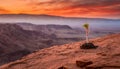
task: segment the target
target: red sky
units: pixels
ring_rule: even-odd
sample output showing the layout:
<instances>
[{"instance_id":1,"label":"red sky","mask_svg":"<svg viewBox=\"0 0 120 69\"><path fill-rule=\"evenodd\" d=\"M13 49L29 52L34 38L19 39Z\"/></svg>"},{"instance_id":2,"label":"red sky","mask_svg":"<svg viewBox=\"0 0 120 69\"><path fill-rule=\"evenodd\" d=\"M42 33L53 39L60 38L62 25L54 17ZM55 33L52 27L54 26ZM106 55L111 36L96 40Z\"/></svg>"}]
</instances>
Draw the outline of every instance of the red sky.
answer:
<instances>
[{"instance_id":1,"label":"red sky","mask_svg":"<svg viewBox=\"0 0 120 69\"><path fill-rule=\"evenodd\" d=\"M115 18L120 19L120 0L0 0L0 14L45 14L61 16L70 17L89 17L102 18L100 17L105 18Z\"/></svg>"}]
</instances>

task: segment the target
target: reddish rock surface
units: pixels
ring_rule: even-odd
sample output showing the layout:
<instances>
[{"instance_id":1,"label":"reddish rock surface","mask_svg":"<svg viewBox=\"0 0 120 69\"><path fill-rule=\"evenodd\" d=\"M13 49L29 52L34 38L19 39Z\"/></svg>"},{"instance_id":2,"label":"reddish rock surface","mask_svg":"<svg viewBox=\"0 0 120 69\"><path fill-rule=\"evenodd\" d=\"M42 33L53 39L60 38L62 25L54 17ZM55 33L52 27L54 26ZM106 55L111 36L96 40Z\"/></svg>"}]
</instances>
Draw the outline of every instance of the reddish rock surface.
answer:
<instances>
[{"instance_id":1,"label":"reddish rock surface","mask_svg":"<svg viewBox=\"0 0 120 69\"><path fill-rule=\"evenodd\" d=\"M94 44L99 47L96 49L90 49L88 50L80 49L80 46L86 41L77 42L75 43L67 44L59 46L55 46L48 48L40 50L27 56L22 58L21 60L17 60L17 61L6 64L0 67L0 69L57 69L63 66L64 67L66 67L68 69L120 69L120 59L120 34L114 34L109 36L97 38L95 39L91 39L90 42L94 43ZM86 65L85 66L81 68L76 65L76 61L92 61L92 64Z\"/></svg>"}]
</instances>

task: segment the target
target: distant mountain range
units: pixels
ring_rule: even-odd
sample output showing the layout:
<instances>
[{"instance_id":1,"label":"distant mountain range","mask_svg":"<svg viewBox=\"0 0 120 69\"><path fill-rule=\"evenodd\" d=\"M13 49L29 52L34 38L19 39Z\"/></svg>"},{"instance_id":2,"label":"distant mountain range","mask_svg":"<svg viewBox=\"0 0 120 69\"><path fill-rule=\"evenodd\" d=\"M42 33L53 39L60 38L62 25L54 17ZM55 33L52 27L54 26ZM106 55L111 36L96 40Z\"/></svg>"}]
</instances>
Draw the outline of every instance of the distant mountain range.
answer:
<instances>
[{"instance_id":1,"label":"distant mountain range","mask_svg":"<svg viewBox=\"0 0 120 69\"><path fill-rule=\"evenodd\" d=\"M92 20L90 19L95 20L107 20L116 21L116 20L120 21L120 19L113 19L99 18L90 18L76 17L65 17L59 16L47 15L43 14L39 15L25 14L0 14L0 17L4 17L7 18L12 17L10 18L14 17L13 18L15 17L20 18L27 18L25 17L32 18L57 18L70 19L87 19L90 20L88 19Z\"/></svg>"},{"instance_id":2,"label":"distant mountain range","mask_svg":"<svg viewBox=\"0 0 120 69\"><path fill-rule=\"evenodd\" d=\"M11 21L14 20L12 21L17 20L14 22L18 21L19 22L19 20L24 20L25 18L26 21L31 20L29 21L35 20L39 20L37 21L42 20L47 20L47 21L55 19L53 20L66 20L70 21L68 20L72 21L70 20L78 21L82 20L83 21L89 21L87 22L92 21L120 21L120 19L112 19L98 18L87 18L73 17L63 17L59 16L45 15L36 15L22 14L0 14L0 19L3 19L3 20L0 20L0 22L4 21L5 18L6 20L7 18L9 22L10 19ZM25 21L20 21L20 22L24 22ZM26 20L27 19L29 20ZM37 23L36 22L36 24L37 24ZM49 23L48 22L48 24L49 24Z\"/></svg>"},{"instance_id":3,"label":"distant mountain range","mask_svg":"<svg viewBox=\"0 0 120 69\"><path fill-rule=\"evenodd\" d=\"M39 25L43 24L42 25L52 24L63 25L68 25L72 27L74 27L81 28L83 23L89 23L91 26L92 30L98 29L101 30L111 30L116 31L117 29L117 32L119 28L120 30L120 19L111 19L97 18L80 18L66 17L55 16L47 15L34 15L20 14L10 14L6 15L0 15L0 23L30 23Z\"/></svg>"}]
</instances>

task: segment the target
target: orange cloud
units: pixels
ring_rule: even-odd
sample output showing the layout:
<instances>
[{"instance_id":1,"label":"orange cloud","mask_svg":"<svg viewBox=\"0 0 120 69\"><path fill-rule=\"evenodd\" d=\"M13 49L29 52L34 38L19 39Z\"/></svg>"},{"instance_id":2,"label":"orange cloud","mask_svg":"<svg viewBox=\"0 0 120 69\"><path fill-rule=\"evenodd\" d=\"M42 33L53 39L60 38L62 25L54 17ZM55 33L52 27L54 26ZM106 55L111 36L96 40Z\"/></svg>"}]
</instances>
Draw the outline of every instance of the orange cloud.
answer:
<instances>
[{"instance_id":1,"label":"orange cloud","mask_svg":"<svg viewBox=\"0 0 120 69\"><path fill-rule=\"evenodd\" d=\"M0 13L5 14L9 13L10 11L7 10L1 7L0 8Z\"/></svg>"},{"instance_id":2,"label":"orange cloud","mask_svg":"<svg viewBox=\"0 0 120 69\"><path fill-rule=\"evenodd\" d=\"M120 18L120 0L2 0L0 1L0 5L4 10L4 7L7 11L11 11L9 12L2 11L1 15L2 14L6 13L11 14L17 14L21 13L28 14L42 14L57 15L61 16L74 17L113 17Z\"/></svg>"}]
</instances>

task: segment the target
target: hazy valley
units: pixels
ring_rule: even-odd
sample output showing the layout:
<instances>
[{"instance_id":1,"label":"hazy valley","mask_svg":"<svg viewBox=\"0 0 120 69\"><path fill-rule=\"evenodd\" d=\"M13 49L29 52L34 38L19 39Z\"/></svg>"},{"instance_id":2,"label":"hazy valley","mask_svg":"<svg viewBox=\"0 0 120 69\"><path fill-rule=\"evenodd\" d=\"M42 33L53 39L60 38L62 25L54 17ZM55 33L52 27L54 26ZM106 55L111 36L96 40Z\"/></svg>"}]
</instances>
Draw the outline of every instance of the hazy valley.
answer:
<instances>
[{"instance_id":1,"label":"hazy valley","mask_svg":"<svg viewBox=\"0 0 120 69\"><path fill-rule=\"evenodd\" d=\"M83 40L85 40L85 32L81 25L84 23L79 23L77 24L76 22L81 22L81 19L75 18L67 18L48 16L38 16L39 19L42 20L48 19L47 24L41 21L40 24L34 24L29 22L28 23L26 18L34 20L35 17L33 16L24 15L25 16L27 16L23 18L23 15L20 16L22 17L16 17L15 15L11 17L11 15L7 15L9 16L0 16L1 21L0 26L0 61L0 65L1 65L17 60L22 58L22 57L34 52L38 51L38 50L50 47L57 45L61 45L75 42ZM111 24L107 27L108 26L104 25L106 27L98 27L99 24L94 26L91 22L90 31L90 33L89 38L93 38L100 37L107 35L118 33L120 32L119 25L119 24L116 26L112 28L109 27L113 26ZM119 20L107 20L101 19L87 19L87 22L102 21L102 22L106 21L111 22L111 21L117 23L115 22L119 22ZM25 18L26 20L26 22L19 22L19 20L23 19ZM5 18L7 20L8 17L8 22L3 22L5 21L4 19L2 23L2 18ZM53 21L53 23L53 24L49 24L49 21ZM76 26L72 26L74 22L75 22L75 25L78 25ZM62 21L63 23L63 24L58 22L58 21ZM82 22L86 22L84 18ZM64 24L67 23L70 22L70 24ZM15 18L17 22L14 21ZM12 18L13 20L12 22L11 20ZM55 23L56 21L56 24L54 24ZM10 22L9 20L10 19Z\"/></svg>"}]
</instances>

